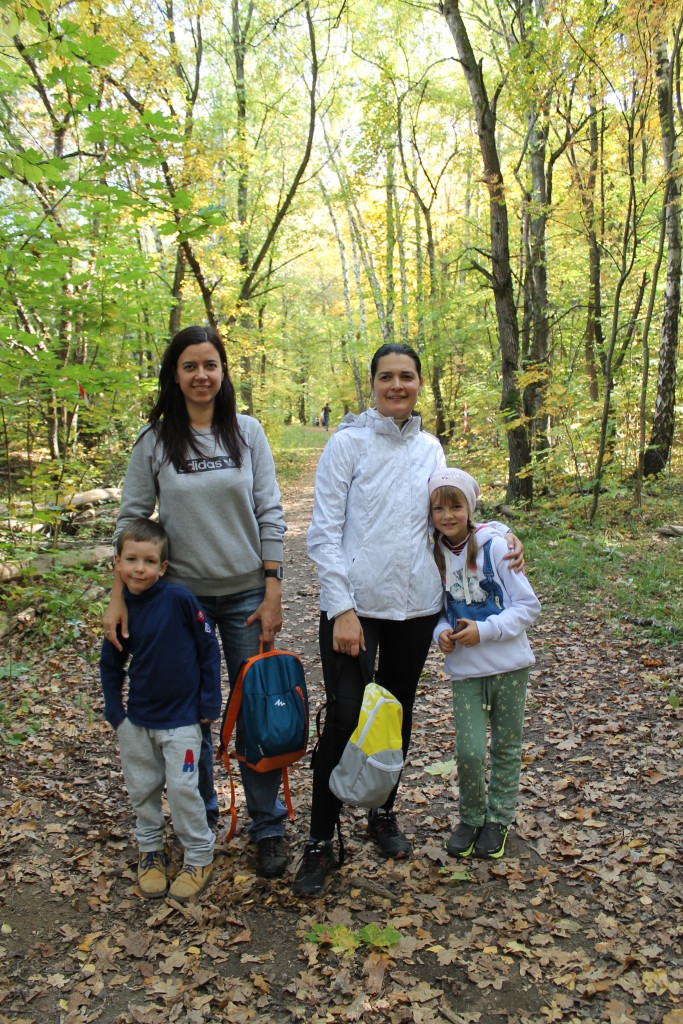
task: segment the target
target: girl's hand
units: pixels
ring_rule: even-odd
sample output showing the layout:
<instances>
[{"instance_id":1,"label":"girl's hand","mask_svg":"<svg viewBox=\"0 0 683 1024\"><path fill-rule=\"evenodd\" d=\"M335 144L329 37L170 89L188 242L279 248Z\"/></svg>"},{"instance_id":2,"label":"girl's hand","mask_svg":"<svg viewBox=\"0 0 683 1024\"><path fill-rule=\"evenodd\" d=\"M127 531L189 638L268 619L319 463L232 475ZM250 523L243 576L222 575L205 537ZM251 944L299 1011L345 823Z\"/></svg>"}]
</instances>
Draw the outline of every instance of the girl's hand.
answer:
<instances>
[{"instance_id":1,"label":"girl's hand","mask_svg":"<svg viewBox=\"0 0 683 1024\"><path fill-rule=\"evenodd\" d=\"M505 560L509 561L509 567L516 572L523 572L525 564L523 543L512 532L508 532L505 538L509 549L508 554L504 556Z\"/></svg>"},{"instance_id":2,"label":"girl's hand","mask_svg":"<svg viewBox=\"0 0 683 1024\"><path fill-rule=\"evenodd\" d=\"M466 647L473 647L480 643L478 628L476 622L472 620L462 619L458 619L457 624L458 628L454 634L456 643L460 644Z\"/></svg>"},{"instance_id":3,"label":"girl's hand","mask_svg":"<svg viewBox=\"0 0 683 1024\"><path fill-rule=\"evenodd\" d=\"M281 587L278 586L278 591L267 588L264 600L245 622L243 626L248 627L259 619L261 624L261 640L272 643L276 635L282 628Z\"/></svg>"},{"instance_id":4,"label":"girl's hand","mask_svg":"<svg viewBox=\"0 0 683 1024\"><path fill-rule=\"evenodd\" d=\"M109 604L103 619L104 632L105 638L111 642L120 653L123 649L117 634L117 628L120 627L121 636L127 639L129 635L128 628L128 612L121 587L115 585L113 589Z\"/></svg>"},{"instance_id":5,"label":"girl's hand","mask_svg":"<svg viewBox=\"0 0 683 1024\"><path fill-rule=\"evenodd\" d=\"M438 645L441 651L445 654L451 653L455 647L455 632L451 630L446 629L439 634L438 641Z\"/></svg>"},{"instance_id":6,"label":"girl's hand","mask_svg":"<svg viewBox=\"0 0 683 1024\"><path fill-rule=\"evenodd\" d=\"M362 626L354 609L350 609L334 618L333 635L333 651L358 658L360 651L366 651Z\"/></svg>"}]
</instances>

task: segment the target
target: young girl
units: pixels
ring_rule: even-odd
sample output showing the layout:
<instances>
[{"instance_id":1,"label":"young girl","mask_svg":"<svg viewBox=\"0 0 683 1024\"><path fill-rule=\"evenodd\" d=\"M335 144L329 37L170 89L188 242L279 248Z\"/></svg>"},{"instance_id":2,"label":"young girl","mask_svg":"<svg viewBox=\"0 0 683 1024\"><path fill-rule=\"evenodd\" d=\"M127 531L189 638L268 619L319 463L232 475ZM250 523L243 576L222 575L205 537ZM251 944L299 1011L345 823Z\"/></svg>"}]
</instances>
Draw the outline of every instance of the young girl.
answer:
<instances>
[{"instance_id":1,"label":"young girl","mask_svg":"<svg viewBox=\"0 0 683 1024\"><path fill-rule=\"evenodd\" d=\"M504 852L508 828L514 817L519 785L524 708L530 666L535 662L525 632L538 616L541 607L524 574L510 571L506 543L496 536L480 549L472 520L480 487L469 474L456 468L435 471L428 482L434 532L434 553L444 586L443 613L434 630L434 640L446 656L445 666L451 677L456 731L456 758L458 771L460 823L445 845L449 855L461 857L500 858ZM485 775L487 722L491 728L490 756L491 767L487 801Z\"/></svg>"}]
</instances>

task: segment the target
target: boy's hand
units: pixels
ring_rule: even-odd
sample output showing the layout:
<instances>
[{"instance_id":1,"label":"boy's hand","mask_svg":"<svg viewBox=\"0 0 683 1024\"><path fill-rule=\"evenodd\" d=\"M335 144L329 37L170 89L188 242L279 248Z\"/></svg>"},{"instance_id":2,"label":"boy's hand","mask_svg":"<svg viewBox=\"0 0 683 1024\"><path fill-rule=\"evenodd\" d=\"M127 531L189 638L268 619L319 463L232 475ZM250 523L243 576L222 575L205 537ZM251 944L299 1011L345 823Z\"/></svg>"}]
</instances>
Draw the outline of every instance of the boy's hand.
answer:
<instances>
[{"instance_id":1,"label":"boy's hand","mask_svg":"<svg viewBox=\"0 0 683 1024\"><path fill-rule=\"evenodd\" d=\"M200 718L200 724L204 725L207 724L211 724L216 721L218 720L216 719L204 718Z\"/></svg>"},{"instance_id":2,"label":"boy's hand","mask_svg":"<svg viewBox=\"0 0 683 1024\"><path fill-rule=\"evenodd\" d=\"M438 645L441 651L445 654L451 653L455 647L455 639L456 633L452 630L444 630L439 634L438 641Z\"/></svg>"},{"instance_id":3,"label":"boy's hand","mask_svg":"<svg viewBox=\"0 0 683 1024\"><path fill-rule=\"evenodd\" d=\"M475 647L480 641L477 624L474 620L458 619L456 624L458 628L454 634L456 643L460 644L466 647Z\"/></svg>"}]
</instances>

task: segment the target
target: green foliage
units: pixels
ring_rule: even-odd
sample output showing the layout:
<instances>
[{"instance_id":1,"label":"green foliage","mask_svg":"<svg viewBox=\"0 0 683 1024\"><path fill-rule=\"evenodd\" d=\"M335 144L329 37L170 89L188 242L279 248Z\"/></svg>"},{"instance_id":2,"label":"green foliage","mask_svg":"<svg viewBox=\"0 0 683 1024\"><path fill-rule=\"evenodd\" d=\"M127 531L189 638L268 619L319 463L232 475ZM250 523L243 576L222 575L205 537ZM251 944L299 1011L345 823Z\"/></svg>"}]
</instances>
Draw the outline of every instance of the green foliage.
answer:
<instances>
[{"instance_id":1,"label":"green foliage","mask_svg":"<svg viewBox=\"0 0 683 1024\"><path fill-rule=\"evenodd\" d=\"M439 874L443 876L447 882L452 882L456 884L475 882L478 881L468 868L456 869L455 870L448 867L440 867Z\"/></svg>"},{"instance_id":2,"label":"green foliage","mask_svg":"<svg viewBox=\"0 0 683 1024\"><path fill-rule=\"evenodd\" d=\"M28 608L35 608L36 612L34 624L23 628L25 634L35 632L48 641L51 647L58 650L71 645L82 636L86 622L95 617L101 618L104 608L104 592L101 586L101 574L98 570L83 568L75 571L73 567L57 565L54 569L43 571L38 576L29 572L5 587L3 594L3 606L10 617Z\"/></svg>"},{"instance_id":3,"label":"green foliage","mask_svg":"<svg viewBox=\"0 0 683 1024\"><path fill-rule=\"evenodd\" d=\"M435 762L424 767L425 772L430 775L437 775L445 779L449 778L455 766L455 759L453 758L444 762Z\"/></svg>"},{"instance_id":4,"label":"green foliage","mask_svg":"<svg viewBox=\"0 0 683 1024\"><path fill-rule=\"evenodd\" d=\"M321 427L293 426L269 433L269 439L276 466L278 478L281 482L290 482L297 479L305 468L316 462L329 436Z\"/></svg>"},{"instance_id":5,"label":"green foliage","mask_svg":"<svg viewBox=\"0 0 683 1024\"><path fill-rule=\"evenodd\" d=\"M320 923L313 923L311 930L306 936L307 940L322 946L328 946L333 952L343 954L353 954L360 945L364 944L379 950L386 950L399 943L401 937L399 932L391 926L381 928L377 923L373 922L354 932L342 923L331 925Z\"/></svg>"},{"instance_id":6,"label":"green foliage","mask_svg":"<svg viewBox=\"0 0 683 1024\"><path fill-rule=\"evenodd\" d=\"M15 541L32 547L33 527L43 521L54 543L64 524L56 499L72 489L119 482L134 437L145 417L175 303L181 301L181 326L205 320L209 304L224 333L240 403L253 408L274 443L283 480L294 476L317 444L309 434L284 444L284 425L311 423L329 400L333 425L358 406L357 384L368 402L368 358L384 338L375 303L384 304L384 332L419 347L426 375L421 408L428 429L436 424L435 394L440 393L450 458L497 482L507 476L506 424L502 416L498 327L490 283L488 201L468 91L438 11L392 3L338 10L324 2L313 11L319 58L318 121L312 161L254 281L250 301L237 306L247 264L271 233L276 213L301 157L308 124L309 38L301 7L286 13L269 0L242 11L247 54L244 117L238 110L232 33L218 5L173 5L173 24L154 6L92 8L79 0L67 7L23 0L0 13L0 444L9 474L0 480ZM503 19L511 35L500 33L496 4L471 20L472 39L487 82L497 86L498 140L506 186L518 321L522 329L526 253L521 242L529 200L528 116L533 109L554 153L546 252L551 350L549 365L521 373L517 388L543 383L545 402L534 422L515 411L516 422L545 443L525 469L554 510L569 500L581 518L595 475L602 399L590 399L586 359L591 103L599 113L601 131L593 226L600 230L603 337L618 339L603 500L626 502L638 456L642 310L632 335L628 331L641 279L654 265L661 210L661 132L655 102L653 40L666 35L674 4L668 0L643 12L635 34L627 5L572 4L561 15L522 5ZM638 247L615 306L629 189L634 182ZM628 120L641 163L636 176L628 174ZM342 277L339 241L318 183L323 182L345 252L346 282ZM657 378L654 345L645 407L653 410ZM660 332L663 281L654 295L652 338ZM395 183L391 229L386 211L389 167ZM596 354L598 391L604 389L604 350ZM671 465L680 473L680 428ZM429 264L428 217L435 246ZM399 109L405 167L399 157ZM199 30L205 46L197 66Z\"/></svg>"},{"instance_id":7,"label":"green foliage","mask_svg":"<svg viewBox=\"0 0 683 1024\"><path fill-rule=\"evenodd\" d=\"M657 528L678 521L683 489L679 481L652 485L646 492L642 509L634 508L631 488L614 489L603 514L593 528L587 525L586 497L580 494L541 499L537 509L509 523L524 541L528 576L540 595L563 606L571 614L580 616L582 611L600 610L617 630L625 617L652 624L641 626L653 639L668 643L680 643L683 639L679 610L683 605L683 578L680 573L681 539L661 537L655 532Z\"/></svg>"}]
</instances>

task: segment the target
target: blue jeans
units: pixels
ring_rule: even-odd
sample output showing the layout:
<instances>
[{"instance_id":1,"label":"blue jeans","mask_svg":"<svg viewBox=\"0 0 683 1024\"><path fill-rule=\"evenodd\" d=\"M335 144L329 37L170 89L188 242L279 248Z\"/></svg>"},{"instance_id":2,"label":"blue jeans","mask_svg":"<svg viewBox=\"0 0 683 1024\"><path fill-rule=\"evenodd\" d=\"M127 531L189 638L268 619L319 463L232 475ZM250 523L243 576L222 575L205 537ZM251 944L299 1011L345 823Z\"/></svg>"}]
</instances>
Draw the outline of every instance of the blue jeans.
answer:
<instances>
[{"instance_id":1,"label":"blue jeans","mask_svg":"<svg viewBox=\"0 0 683 1024\"><path fill-rule=\"evenodd\" d=\"M244 628L244 622L262 602L265 590L261 588L234 595L220 596L196 596L214 628L220 636L228 672L231 691L243 661L259 652L261 624L258 620L248 628ZM240 762L240 773L251 823L248 829L249 837L256 842L268 837L284 835L283 820L288 812L277 796L282 778L280 769L265 773L256 772ZM205 804L209 821L218 814L218 804L213 779L213 750L210 726L203 728L203 738L199 764L199 789ZM241 713L236 728L236 746L239 751L242 745Z\"/></svg>"}]
</instances>

